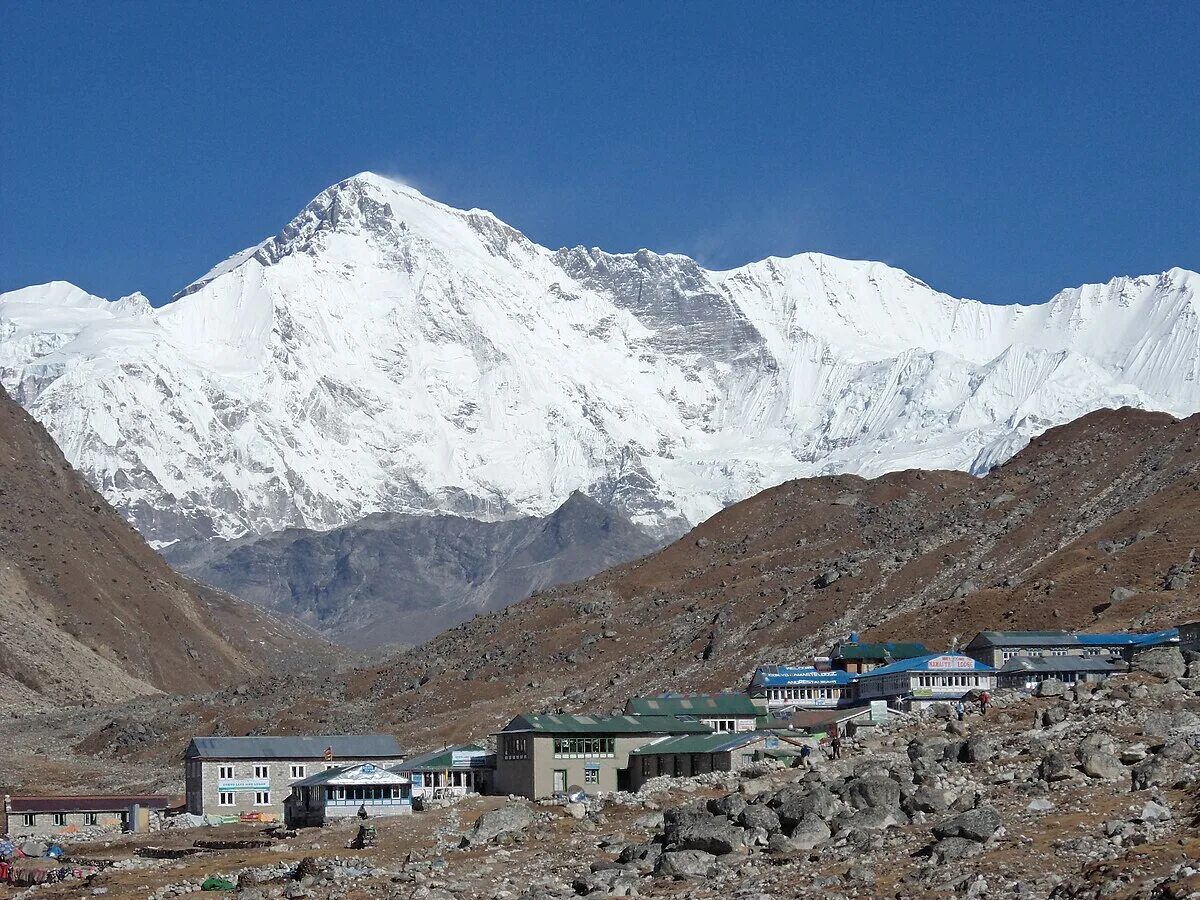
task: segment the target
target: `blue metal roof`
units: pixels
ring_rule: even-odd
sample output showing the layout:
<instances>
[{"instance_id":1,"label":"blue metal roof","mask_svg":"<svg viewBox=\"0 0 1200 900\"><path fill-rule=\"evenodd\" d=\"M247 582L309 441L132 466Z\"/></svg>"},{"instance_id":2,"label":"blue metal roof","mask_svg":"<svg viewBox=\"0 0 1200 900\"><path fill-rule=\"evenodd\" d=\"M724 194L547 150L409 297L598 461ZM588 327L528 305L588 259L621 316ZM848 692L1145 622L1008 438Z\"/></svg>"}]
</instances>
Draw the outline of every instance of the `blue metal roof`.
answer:
<instances>
[{"instance_id":1,"label":"blue metal roof","mask_svg":"<svg viewBox=\"0 0 1200 900\"><path fill-rule=\"evenodd\" d=\"M868 678L904 672L942 672L979 671L992 672L996 671L993 667L962 654L941 653L901 661L873 669L862 674L860 678ZM947 660L942 664L931 664L936 660Z\"/></svg>"},{"instance_id":2,"label":"blue metal roof","mask_svg":"<svg viewBox=\"0 0 1200 900\"><path fill-rule=\"evenodd\" d=\"M1085 646L1143 646L1167 643L1177 639L1179 635L1178 628L1172 628L1152 633L1109 633L1105 634L1079 633L1075 635L1079 643Z\"/></svg>"},{"instance_id":3,"label":"blue metal roof","mask_svg":"<svg viewBox=\"0 0 1200 900\"><path fill-rule=\"evenodd\" d=\"M832 670L824 671L811 667L799 667L767 665L758 667L751 680L751 689L773 687L812 686L841 686L853 683L857 675L841 670Z\"/></svg>"}]
</instances>

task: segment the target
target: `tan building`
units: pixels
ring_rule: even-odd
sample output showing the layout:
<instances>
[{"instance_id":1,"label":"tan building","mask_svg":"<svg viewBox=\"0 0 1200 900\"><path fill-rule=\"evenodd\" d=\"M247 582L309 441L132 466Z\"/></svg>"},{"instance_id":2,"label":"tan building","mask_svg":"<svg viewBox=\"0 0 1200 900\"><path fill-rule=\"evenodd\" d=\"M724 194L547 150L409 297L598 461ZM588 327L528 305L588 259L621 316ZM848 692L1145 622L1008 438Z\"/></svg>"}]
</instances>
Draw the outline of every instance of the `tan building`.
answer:
<instances>
[{"instance_id":1,"label":"tan building","mask_svg":"<svg viewBox=\"0 0 1200 900\"><path fill-rule=\"evenodd\" d=\"M495 791L501 794L515 794L538 800L577 786L592 794L629 789L629 753L659 736L682 734L709 734L711 730L704 724L661 715L632 716L550 715L527 715L514 718L497 736Z\"/></svg>"},{"instance_id":2,"label":"tan building","mask_svg":"<svg viewBox=\"0 0 1200 900\"><path fill-rule=\"evenodd\" d=\"M1130 632L1100 633L1057 631L987 631L978 633L964 648L965 654L998 669L1013 659L1051 657L1084 656L1105 659L1126 659L1140 650L1177 643L1179 639L1179 632L1176 628L1149 633Z\"/></svg>"},{"instance_id":3,"label":"tan building","mask_svg":"<svg viewBox=\"0 0 1200 900\"><path fill-rule=\"evenodd\" d=\"M795 760L804 744L815 748L816 740L774 733L748 732L686 735L657 738L632 751L630 755L630 790L638 790L646 781L660 776L687 777L718 771L738 771L761 760L771 758Z\"/></svg>"},{"instance_id":4,"label":"tan building","mask_svg":"<svg viewBox=\"0 0 1200 900\"><path fill-rule=\"evenodd\" d=\"M292 785L325 770L361 763L371 763L383 767L402 763L403 755L395 738L387 735L367 735L220 737L197 737L191 741L185 753L187 810L196 815L236 815L258 813L283 819L284 801L292 793Z\"/></svg>"},{"instance_id":5,"label":"tan building","mask_svg":"<svg viewBox=\"0 0 1200 900\"><path fill-rule=\"evenodd\" d=\"M18 796L6 796L0 816L0 835L7 834L15 840L27 837L39 837L83 835L92 830L108 829L141 832L149 830L150 812L161 812L168 807L168 799L161 795Z\"/></svg>"}]
</instances>

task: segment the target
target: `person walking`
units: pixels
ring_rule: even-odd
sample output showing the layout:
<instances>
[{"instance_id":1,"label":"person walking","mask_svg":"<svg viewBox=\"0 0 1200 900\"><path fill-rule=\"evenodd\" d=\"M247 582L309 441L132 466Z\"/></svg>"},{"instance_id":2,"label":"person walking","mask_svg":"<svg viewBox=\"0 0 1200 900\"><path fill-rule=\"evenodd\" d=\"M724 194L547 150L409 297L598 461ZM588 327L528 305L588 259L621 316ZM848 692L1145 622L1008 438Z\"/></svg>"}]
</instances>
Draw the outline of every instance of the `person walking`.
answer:
<instances>
[{"instance_id":1,"label":"person walking","mask_svg":"<svg viewBox=\"0 0 1200 900\"><path fill-rule=\"evenodd\" d=\"M987 709L990 703L990 693L985 690L980 694L979 701L981 714L986 716Z\"/></svg>"},{"instance_id":2,"label":"person walking","mask_svg":"<svg viewBox=\"0 0 1200 900\"><path fill-rule=\"evenodd\" d=\"M954 704L958 722L964 722L966 708L962 699L960 699Z\"/></svg>"},{"instance_id":3,"label":"person walking","mask_svg":"<svg viewBox=\"0 0 1200 900\"><path fill-rule=\"evenodd\" d=\"M842 739L838 731L834 730L831 737L832 757L834 760L838 760L842 758Z\"/></svg>"},{"instance_id":4,"label":"person walking","mask_svg":"<svg viewBox=\"0 0 1200 900\"><path fill-rule=\"evenodd\" d=\"M807 743L800 748L800 758L801 766L806 769L812 769L811 756L812 749Z\"/></svg>"}]
</instances>

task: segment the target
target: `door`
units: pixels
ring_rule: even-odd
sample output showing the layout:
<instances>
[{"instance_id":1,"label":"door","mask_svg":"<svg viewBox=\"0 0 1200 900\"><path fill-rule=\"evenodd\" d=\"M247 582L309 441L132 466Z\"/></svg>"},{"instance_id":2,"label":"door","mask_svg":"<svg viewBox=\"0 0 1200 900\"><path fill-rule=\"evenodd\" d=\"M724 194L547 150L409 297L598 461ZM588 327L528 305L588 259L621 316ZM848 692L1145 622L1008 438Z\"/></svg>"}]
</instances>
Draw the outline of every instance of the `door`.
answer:
<instances>
[{"instance_id":1,"label":"door","mask_svg":"<svg viewBox=\"0 0 1200 900\"><path fill-rule=\"evenodd\" d=\"M557 793L565 793L567 789L567 770L554 770L553 775L553 791Z\"/></svg>"}]
</instances>

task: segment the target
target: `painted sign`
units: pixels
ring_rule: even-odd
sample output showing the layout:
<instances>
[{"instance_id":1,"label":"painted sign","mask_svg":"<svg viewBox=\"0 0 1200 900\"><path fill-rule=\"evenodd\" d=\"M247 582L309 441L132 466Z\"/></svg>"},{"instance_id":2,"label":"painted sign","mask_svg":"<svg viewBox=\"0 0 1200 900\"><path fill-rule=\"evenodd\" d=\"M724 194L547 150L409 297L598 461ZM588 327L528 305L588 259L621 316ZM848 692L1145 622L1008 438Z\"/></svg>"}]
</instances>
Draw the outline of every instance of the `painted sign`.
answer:
<instances>
[{"instance_id":1,"label":"painted sign","mask_svg":"<svg viewBox=\"0 0 1200 900\"><path fill-rule=\"evenodd\" d=\"M218 791L223 792L250 791L264 791L269 790L269 782L265 779L238 780L230 779L228 780L218 780L217 787Z\"/></svg>"},{"instance_id":2,"label":"painted sign","mask_svg":"<svg viewBox=\"0 0 1200 900\"><path fill-rule=\"evenodd\" d=\"M410 773L412 786L415 787L423 787L423 774L420 772L415 772Z\"/></svg>"},{"instance_id":3,"label":"painted sign","mask_svg":"<svg viewBox=\"0 0 1200 900\"><path fill-rule=\"evenodd\" d=\"M486 752L469 750L458 750L452 751L451 758L451 764L452 768L462 768L482 765L484 758L488 755Z\"/></svg>"},{"instance_id":4,"label":"painted sign","mask_svg":"<svg viewBox=\"0 0 1200 900\"><path fill-rule=\"evenodd\" d=\"M780 745L780 740L776 737L769 737L765 742L765 747L768 749L778 749Z\"/></svg>"},{"instance_id":5,"label":"painted sign","mask_svg":"<svg viewBox=\"0 0 1200 900\"><path fill-rule=\"evenodd\" d=\"M873 723L881 723L887 721L887 704L885 700L870 700L870 707L869 720Z\"/></svg>"},{"instance_id":6,"label":"painted sign","mask_svg":"<svg viewBox=\"0 0 1200 900\"><path fill-rule=\"evenodd\" d=\"M958 655L944 655L932 659L927 662L925 667L929 669L969 669L974 670L976 661L969 657Z\"/></svg>"},{"instance_id":7,"label":"painted sign","mask_svg":"<svg viewBox=\"0 0 1200 900\"><path fill-rule=\"evenodd\" d=\"M363 765L361 770L363 774L372 774L376 771L376 767L372 763L367 763Z\"/></svg>"}]
</instances>

